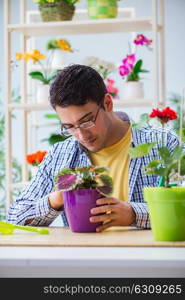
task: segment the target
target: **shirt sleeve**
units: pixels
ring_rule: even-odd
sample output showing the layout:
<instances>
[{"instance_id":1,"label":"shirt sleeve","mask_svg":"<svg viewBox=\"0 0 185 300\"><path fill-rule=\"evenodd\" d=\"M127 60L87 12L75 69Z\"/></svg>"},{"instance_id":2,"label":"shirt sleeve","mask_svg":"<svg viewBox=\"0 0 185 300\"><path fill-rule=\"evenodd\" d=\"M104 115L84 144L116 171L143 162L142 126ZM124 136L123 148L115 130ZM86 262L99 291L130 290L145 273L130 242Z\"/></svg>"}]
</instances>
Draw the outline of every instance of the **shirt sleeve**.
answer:
<instances>
[{"instance_id":1,"label":"shirt sleeve","mask_svg":"<svg viewBox=\"0 0 185 300\"><path fill-rule=\"evenodd\" d=\"M47 226L54 221L55 218L63 212L61 211L57 211L50 207L48 199L48 194L52 192L53 185L52 168L52 149L45 157L43 161L40 165L37 172L36 176L32 179L29 185L24 189L22 193L12 204L9 209L7 220L8 222L16 224L25 225L27 220L33 220L27 225L38 226Z\"/></svg>"}]
</instances>

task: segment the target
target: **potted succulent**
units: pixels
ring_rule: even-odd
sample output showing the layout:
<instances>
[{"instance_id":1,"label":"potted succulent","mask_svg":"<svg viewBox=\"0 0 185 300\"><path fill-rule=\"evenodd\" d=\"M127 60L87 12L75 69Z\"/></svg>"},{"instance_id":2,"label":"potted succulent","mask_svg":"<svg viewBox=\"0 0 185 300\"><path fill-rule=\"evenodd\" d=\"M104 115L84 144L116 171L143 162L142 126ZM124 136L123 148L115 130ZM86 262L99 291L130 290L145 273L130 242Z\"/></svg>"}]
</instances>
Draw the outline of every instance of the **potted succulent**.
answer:
<instances>
[{"instance_id":1,"label":"potted succulent","mask_svg":"<svg viewBox=\"0 0 185 300\"><path fill-rule=\"evenodd\" d=\"M162 147L158 149L158 158L150 162L145 169L145 173L149 175L156 175L160 176L159 187L144 187L144 198L148 205L152 232L156 241L185 241L185 186L183 186L183 182L185 179L185 154L183 145L177 145L174 149L173 153L170 153L169 149L164 145L164 141L162 137ZM157 118L163 127L171 120L177 119L177 113L168 107L162 110L154 109L150 115L150 118ZM141 157L148 154L153 149L157 142L140 145L134 148L130 148L129 151L131 158Z\"/></svg>"},{"instance_id":2,"label":"potted succulent","mask_svg":"<svg viewBox=\"0 0 185 300\"><path fill-rule=\"evenodd\" d=\"M41 16L43 22L58 21L62 21L71 20L73 17L75 10L75 3L79 1L77 0L34 0L32 1L39 5L39 9Z\"/></svg>"},{"instance_id":3,"label":"potted succulent","mask_svg":"<svg viewBox=\"0 0 185 300\"><path fill-rule=\"evenodd\" d=\"M107 173L108 169L103 167L91 166L79 167L73 169L67 168L62 169L54 178L55 184L55 189L63 192L64 205L64 209L66 214L70 229L74 232L95 232L97 227L101 223L91 223L89 219L91 217L90 210L94 207L96 207L96 200L103 197L111 194L113 186L112 179Z\"/></svg>"},{"instance_id":4,"label":"potted succulent","mask_svg":"<svg viewBox=\"0 0 185 300\"><path fill-rule=\"evenodd\" d=\"M122 64L119 67L119 74L123 77L121 78L126 79L126 81L124 87L124 99L127 100L137 99L144 98L144 91L143 84L141 81L140 74L149 72L149 71L142 68L143 63L143 59L137 59L136 56L136 52L137 46L145 46L149 49L151 49L150 46L152 42L152 41L147 38L142 34L138 34L134 40L133 41L132 48L130 45L130 53L122 60ZM132 50L133 47L135 47L135 51Z\"/></svg>"},{"instance_id":5,"label":"potted succulent","mask_svg":"<svg viewBox=\"0 0 185 300\"><path fill-rule=\"evenodd\" d=\"M111 18L115 18L117 17L118 7L117 0L87 0L87 4L88 14L91 19L98 19Z\"/></svg>"}]
</instances>

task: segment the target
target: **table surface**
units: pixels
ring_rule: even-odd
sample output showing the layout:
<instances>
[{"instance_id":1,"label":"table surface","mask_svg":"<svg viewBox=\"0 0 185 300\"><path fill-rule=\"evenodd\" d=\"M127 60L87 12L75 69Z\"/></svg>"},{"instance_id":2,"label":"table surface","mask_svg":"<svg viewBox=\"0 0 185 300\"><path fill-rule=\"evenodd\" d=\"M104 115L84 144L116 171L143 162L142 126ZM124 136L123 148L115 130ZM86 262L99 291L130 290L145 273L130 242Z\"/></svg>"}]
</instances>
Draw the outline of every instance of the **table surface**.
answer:
<instances>
[{"instance_id":1,"label":"table surface","mask_svg":"<svg viewBox=\"0 0 185 300\"><path fill-rule=\"evenodd\" d=\"M54 277L58 278L79 277L137 277L185 277L185 245L183 243L163 243L154 241L150 230L139 230L124 228L115 228L100 234L92 233L85 234L71 233L69 229L55 228L49 228L50 234L44 236L34 233L21 233L17 231L11 236L0 236L0 277ZM137 240L132 239L137 235ZM66 242L68 234L68 243ZM145 238L144 242L141 240ZM40 239L40 246L38 242Z\"/></svg>"}]
</instances>

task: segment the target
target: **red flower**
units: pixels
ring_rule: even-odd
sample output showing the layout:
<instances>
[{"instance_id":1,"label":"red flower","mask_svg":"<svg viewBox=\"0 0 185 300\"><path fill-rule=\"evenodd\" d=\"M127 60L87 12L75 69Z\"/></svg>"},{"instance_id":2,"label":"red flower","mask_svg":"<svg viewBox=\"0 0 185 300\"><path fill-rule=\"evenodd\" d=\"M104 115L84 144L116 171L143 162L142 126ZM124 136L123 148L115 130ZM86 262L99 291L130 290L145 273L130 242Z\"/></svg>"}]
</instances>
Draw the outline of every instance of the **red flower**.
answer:
<instances>
[{"instance_id":1,"label":"red flower","mask_svg":"<svg viewBox=\"0 0 185 300\"><path fill-rule=\"evenodd\" d=\"M42 161L44 157L47 153L46 151L37 151L37 152L30 154L29 153L26 157L26 161L30 164L35 166L39 165Z\"/></svg>"},{"instance_id":2,"label":"red flower","mask_svg":"<svg viewBox=\"0 0 185 300\"><path fill-rule=\"evenodd\" d=\"M162 124L166 123L171 120L174 120L178 118L177 113L169 107L164 108L166 109L160 110L157 108L158 109L153 109L151 114L150 115L149 114L150 118L154 118L157 117Z\"/></svg>"}]
</instances>

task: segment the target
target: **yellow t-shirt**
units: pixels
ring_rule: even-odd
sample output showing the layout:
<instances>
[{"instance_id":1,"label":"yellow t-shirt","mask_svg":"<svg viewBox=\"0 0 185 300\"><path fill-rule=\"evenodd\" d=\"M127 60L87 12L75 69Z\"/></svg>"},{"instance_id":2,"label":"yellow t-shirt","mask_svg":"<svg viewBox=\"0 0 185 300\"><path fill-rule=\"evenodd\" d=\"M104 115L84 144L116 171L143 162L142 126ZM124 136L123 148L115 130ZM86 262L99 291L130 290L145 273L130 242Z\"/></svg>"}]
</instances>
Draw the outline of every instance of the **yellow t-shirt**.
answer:
<instances>
[{"instance_id":1,"label":"yellow t-shirt","mask_svg":"<svg viewBox=\"0 0 185 300\"><path fill-rule=\"evenodd\" d=\"M104 148L101 150L97 152L89 152L90 159L92 164L97 166L101 166L108 167L109 169L109 175L112 177L113 181L113 192L111 196L124 201L128 201L129 184L128 179L129 164L130 160L129 157L128 150L131 144L131 128L129 128L126 133L124 137L119 141L111 146Z\"/></svg>"}]
</instances>

